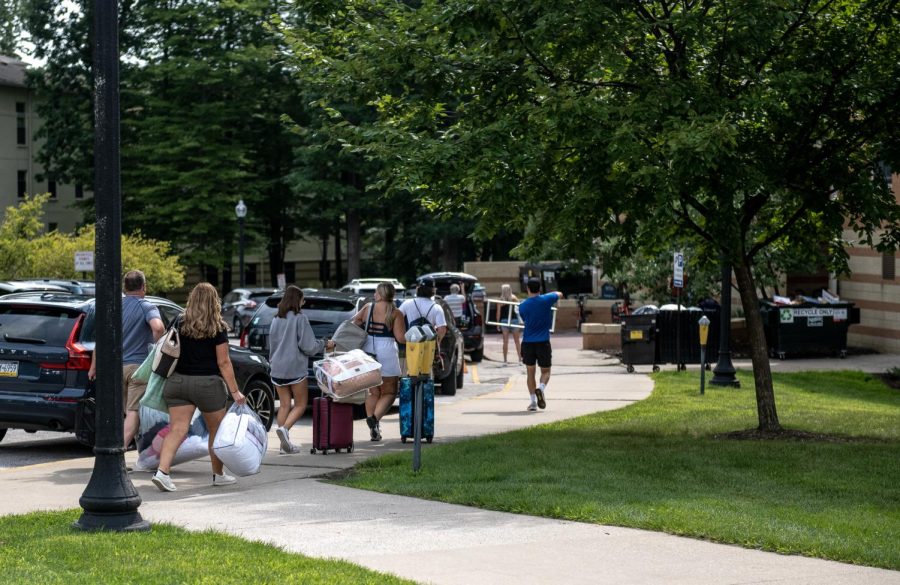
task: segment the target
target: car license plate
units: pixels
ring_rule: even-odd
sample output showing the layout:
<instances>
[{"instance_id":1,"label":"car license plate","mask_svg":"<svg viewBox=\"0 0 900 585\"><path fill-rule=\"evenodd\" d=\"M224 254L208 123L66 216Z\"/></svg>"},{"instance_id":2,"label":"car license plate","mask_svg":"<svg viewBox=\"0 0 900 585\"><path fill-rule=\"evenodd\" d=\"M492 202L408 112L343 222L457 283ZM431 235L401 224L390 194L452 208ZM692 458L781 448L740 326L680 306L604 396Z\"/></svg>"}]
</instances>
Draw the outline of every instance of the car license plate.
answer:
<instances>
[{"instance_id":1,"label":"car license plate","mask_svg":"<svg viewBox=\"0 0 900 585\"><path fill-rule=\"evenodd\" d=\"M642 340L643 338L643 331L641 330L634 330L630 331L630 339L633 340Z\"/></svg>"},{"instance_id":2,"label":"car license plate","mask_svg":"<svg viewBox=\"0 0 900 585\"><path fill-rule=\"evenodd\" d=\"M0 360L0 377L17 377L18 373L18 367L19 363L15 361Z\"/></svg>"}]
</instances>

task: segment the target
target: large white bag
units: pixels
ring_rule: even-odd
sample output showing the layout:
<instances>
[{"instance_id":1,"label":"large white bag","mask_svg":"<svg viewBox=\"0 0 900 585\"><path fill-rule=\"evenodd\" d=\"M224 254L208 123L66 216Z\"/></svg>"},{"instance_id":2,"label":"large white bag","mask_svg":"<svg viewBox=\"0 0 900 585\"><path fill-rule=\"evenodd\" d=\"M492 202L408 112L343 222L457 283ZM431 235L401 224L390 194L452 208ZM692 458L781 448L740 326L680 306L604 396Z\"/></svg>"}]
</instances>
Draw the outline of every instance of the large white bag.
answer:
<instances>
[{"instance_id":1,"label":"large white bag","mask_svg":"<svg viewBox=\"0 0 900 585\"><path fill-rule=\"evenodd\" d=\"M322 360L314 362L314 368L317 381L321 390L339 401L360 393L364 390L381 385L382 381L381 370L381 364L363 351L357 349L346 353L327 356Z\"/></svg>"},{"instance_id":2,"label":"large white bag","mask_svg":"<svg viewBox=\"0 0 900 585\"><path fill-rule=\"evenodd\" d=\"M264 426L256 413L248 406L235 403L226 414L219 426L213 445L214 452L231 472L238 476L245 476L254 474L259 472L264 455L267 449L268 436Z\"/></svg>"},{"instance_id":3,"label":"large white bag","mask_svg":"<svg viewBox=\"0 0 900 585\"><path fill-rule=\"evenodd\" d=\"M159 457L164 439L170 430L169 419L168 415L157 410L141 405L139 410L140 416L139 432L136 438L136 443L138 450L138 465L147 470L156 469L159 463ZM172 462L172 466L209 455L209 434L203 418L200 414L199 410L195 410L187 435L178 448Z\"/></svg>"}]
</instances>

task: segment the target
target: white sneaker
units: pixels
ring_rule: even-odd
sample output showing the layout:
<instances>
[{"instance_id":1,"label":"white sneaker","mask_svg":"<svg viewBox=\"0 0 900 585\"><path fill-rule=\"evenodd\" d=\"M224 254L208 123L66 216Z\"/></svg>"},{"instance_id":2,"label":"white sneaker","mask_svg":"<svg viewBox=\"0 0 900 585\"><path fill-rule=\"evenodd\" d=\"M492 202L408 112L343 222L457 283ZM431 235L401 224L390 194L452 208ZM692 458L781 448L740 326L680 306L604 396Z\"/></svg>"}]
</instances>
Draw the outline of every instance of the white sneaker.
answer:
<instances>
[{"instance_id":1,"label":"white sneaker","mask_svg":"<svg viewBox=\"0 0 900 585\"><path fill-rule=\"evenodd\" d=\"M221 474L213 474L213 478L212 483L213 486L219 486L230 485L236 483L236 478L225 473Z\"/></svg>"},{"instance_id":2,"label":"white sneaker","mask_svg":"<svg viewBox=\"0 0 900 585\"><path fill-rule=\"evenodd\" d=\"M537 405L533 403L531 403L527 409L529 411L533 412L537 411Z\"/></svg>"},{"instance_id":3,"label":"white sneaker","mask_svg":"<svg viewBox=\"0 0 900 585\"><path fill-rule=\"evenodd\" d=\"M290 449L286 450L283 448L279 448L279 455L290 455L300 453L301 449L300 445L291 444Z\"/></svg>"},{"instance_id":4,"label":"white sneaker","mask_svg":"<svg viewBox=\"0 0 900 585\"><path fill-rule=\"evenodd\" d=\"M157 470L156 474L151 479L152 483L161 491L174 492L177 490L169 475Z\"/></svg>"},{"instance_id":5,"label":"white sneaker","mask_svg":"<svg viewBox=\"0 0 900 585\"><path fill-rule=\"evenodd\" d=\"M280 440L281 446L281 452L290 452L292 447L289 437L289 431L283 427L279 426L276 430L276 434Z\"/></svg>"}]
</instances>

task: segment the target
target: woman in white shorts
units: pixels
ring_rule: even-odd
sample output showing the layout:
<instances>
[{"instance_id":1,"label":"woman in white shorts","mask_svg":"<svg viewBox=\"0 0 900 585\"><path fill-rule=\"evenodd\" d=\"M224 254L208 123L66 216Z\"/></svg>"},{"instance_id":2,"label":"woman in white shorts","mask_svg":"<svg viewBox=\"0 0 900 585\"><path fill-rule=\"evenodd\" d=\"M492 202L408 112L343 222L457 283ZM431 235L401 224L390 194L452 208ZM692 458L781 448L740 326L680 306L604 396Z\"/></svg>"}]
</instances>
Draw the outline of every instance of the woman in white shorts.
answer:
<instances>
[{"instance_id":1,"label":"woman in white shorts","mask_svg":"<svg viewBox=\"0 0 900 585\"><path fill-rule=\"evenodd\" d=\"M368 353L374 355L376 360L382 365L383 384L369 390L365 405L368 424L372 441L381 441L380 419L388 412L394 401L397 391L400 372L400 366L397 343L405 341L405 322L403 316L394 305L395 288L392 284L385 282L377 286L373 303L369 303L354 316L353 321L358 325L365 328L368 334L363 350Z\"/></svg>"}]
</instances>

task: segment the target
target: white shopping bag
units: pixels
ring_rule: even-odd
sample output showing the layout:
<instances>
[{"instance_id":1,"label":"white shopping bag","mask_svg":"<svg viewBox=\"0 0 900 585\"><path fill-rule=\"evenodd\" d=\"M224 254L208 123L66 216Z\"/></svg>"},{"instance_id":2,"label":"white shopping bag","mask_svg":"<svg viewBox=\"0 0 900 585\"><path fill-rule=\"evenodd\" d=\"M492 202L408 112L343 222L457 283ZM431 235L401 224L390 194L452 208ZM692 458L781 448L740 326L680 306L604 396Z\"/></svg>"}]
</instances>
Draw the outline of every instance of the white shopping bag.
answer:
<instances>
[{"instance_id":1,"label":"white shopping bag","mask_svg":"<svg viewBox=\"0 0 900 585\"><path fill-rule=\"evenodd\" d=\"M266 430L259 417L249 406L235 403L226 414L219 426L213 445L214 452L231 472L238 476L245 476L254 474L259 472L264 455L267 449L268 437Z\"/></svg>"}]
</instances>

